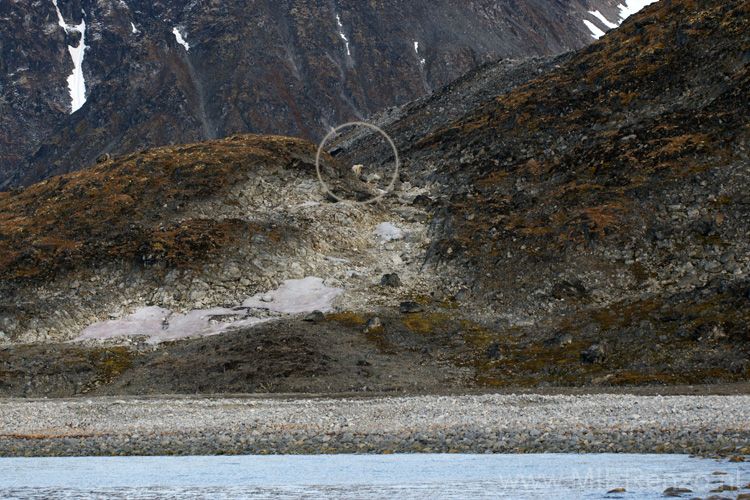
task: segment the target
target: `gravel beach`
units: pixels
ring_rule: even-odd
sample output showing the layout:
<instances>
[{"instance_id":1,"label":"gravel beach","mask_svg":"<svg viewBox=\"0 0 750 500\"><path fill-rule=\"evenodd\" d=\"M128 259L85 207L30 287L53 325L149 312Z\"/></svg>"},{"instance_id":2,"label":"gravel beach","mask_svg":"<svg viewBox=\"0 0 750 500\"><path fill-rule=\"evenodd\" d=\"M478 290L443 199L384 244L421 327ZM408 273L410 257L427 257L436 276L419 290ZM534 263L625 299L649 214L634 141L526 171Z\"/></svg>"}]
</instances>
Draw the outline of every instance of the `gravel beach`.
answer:
<instances>
[{"instance_id":1,"label":"gravel beach","mask_svg":"<svg viewBox=\"0 0 750 500\"><path fill-rule=\"evenodd\" d=\"M30 456L250 454L382 453L447 452L495 453L570 452L685 453L707 455L746 455L750 453L750 396L645 396L604 394L590 395L502 395L479 395L352 398L187 398L104 398L53 400L5 400L0 403L0 456Z\"/></svg>"}]
</instances>

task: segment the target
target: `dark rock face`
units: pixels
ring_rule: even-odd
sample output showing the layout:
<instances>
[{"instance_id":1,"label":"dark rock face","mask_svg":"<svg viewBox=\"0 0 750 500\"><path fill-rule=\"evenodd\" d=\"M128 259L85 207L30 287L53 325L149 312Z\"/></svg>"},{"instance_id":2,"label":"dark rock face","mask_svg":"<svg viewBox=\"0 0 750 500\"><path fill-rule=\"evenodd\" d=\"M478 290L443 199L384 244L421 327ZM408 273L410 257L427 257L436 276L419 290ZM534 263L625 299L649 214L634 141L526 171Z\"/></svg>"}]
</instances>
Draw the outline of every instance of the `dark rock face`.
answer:
<instances>
[{"instance_id":1,"label":"dark rock face","mask_svg":"<svg viewBox=\"0 0 750 500\"><path fill-rule=\"evenodd\" d=\"M488 0L421 2L364 2L351 0L322 4L308 0L260 1L249 7L246 2L205 0L188 4L178 1L58 0L61 13L68 26L86 21L83 69L88 103L71 116L67 79L74 69L67 45L78 46L80 35L60 28L52 0L31 4L2 0L0 10L4 20L0 30L0 151L0 186L27 185L47 177L89 166L103 153L119 155L147 147L212 139L239 132L276 133L318 140L333 126L426 94L484 62L504 57L552 54L584 46L593 40L582 19L599 22L587 12L596 9L617 20L616 0L497 2ZM177 41L176 28L190 50Z\"/></svg>"},{"instance_id":2,"label":"dark rock face","mask_svg":"<svg viewBox=\"0 0 750 500\"><path fill-rule=\"evenodd\" d=\"M3 19L0 30L0 186L13 175L17 174L30 145L37 144L59 123L65 119L70 106L70 98L66 80L73 68L67 47L66 34L57 24L57 17L52 2L43 7L32 6L30 2L12 2L8 0L0 2L0 15Z\"/></svg>"}]
</instances>

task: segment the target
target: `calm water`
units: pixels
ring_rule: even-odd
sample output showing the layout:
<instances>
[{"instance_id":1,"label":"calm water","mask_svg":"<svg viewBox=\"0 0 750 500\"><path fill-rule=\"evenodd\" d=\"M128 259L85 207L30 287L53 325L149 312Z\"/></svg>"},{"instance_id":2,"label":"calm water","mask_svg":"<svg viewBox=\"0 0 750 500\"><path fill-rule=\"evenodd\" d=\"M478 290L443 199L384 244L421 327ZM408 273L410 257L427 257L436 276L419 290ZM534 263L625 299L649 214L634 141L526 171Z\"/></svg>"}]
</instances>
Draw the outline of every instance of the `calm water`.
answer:
<instances>
[{"instance_id":1,"label":"calm water","mask_svg":"<svg viewBox=\"0 0 750 500\"><path fill-rule=\"evenodd\" d=\"M316 456L160 457L0 458L0 499L173 499L177 500L282 499L481 499L485 498L542 499L599 499L608 498L651 499L660 497L665 488L674 486L691 488L694 493L686 496L703 496L723 483L742 487L750 482L750 463L728 463L679 455L549 454L520 455L320 455ZM625 488L627 493L605 494L614 488Z\"/></svg>"}]
</instances>

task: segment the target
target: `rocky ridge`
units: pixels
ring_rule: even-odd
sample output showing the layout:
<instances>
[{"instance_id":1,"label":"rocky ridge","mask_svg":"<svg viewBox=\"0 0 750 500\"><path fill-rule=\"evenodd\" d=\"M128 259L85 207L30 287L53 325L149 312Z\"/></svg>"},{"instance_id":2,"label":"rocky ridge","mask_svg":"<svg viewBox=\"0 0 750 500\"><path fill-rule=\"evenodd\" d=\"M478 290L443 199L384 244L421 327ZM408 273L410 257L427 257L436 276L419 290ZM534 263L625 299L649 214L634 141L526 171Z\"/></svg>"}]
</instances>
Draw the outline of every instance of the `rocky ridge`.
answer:
<instances>
[{"instance_id":1,"label":"rocky ridge","mask_svg":"<svg viewBox=\"0 0 750 500\"><path fill-rule=\"evenodd\" d=\"M748 329L744 310L750 261L748 256L746 202L749 127L746 110L748 74L747 6L740 2L723 2L710 7L691 2L661 2L537 79L521 81L519 87L496 98L482 92L461 94L461 88L491 86L486 67L440 92L379 120L403 150L405 170L416 185L431 185L432 243L426 262L445 277L453 294L463 289L480 307L477 312L503 331L487 349L496 366L482 368L494 376L509 360L506 351L523 337L528 348L521 356L554 360L586 345L596 345L586 359L622 363L623 376L603 375L606 380L673 380L692 377L691 344L681 343L725 339L706 371L728 369L746 377ZM343 147L375 162L382 153L372 150L367 133ZM640 376L638 370L655 359L665 360L663 377ZM705 335L715 327L723 333Z\"/></svg>"},{"instance_id":2,"label":"rocky ridge","mask_svg":"<svg viewBox=\"0 0 750 500\"><path fill-rule=\"evenodd\" d=\"M28 185L54 175L90 166L102 153L120 155L151 147L208 140L239 133L276 133L320 141L328 127L368 115L387 106L405 103L445 84L478 65L499 57L555 54L581 47L594 40L583 19L607 29L590 11L601 11L608 19L617 20L619 13L616 0L576 0L572 2L473 0L469 2L360 1L314 2L309 0L257 1L250 7L243 1L183 1L45 0L31 4L6 0L0 3L0 96L0 187ZM79 47L85 45L80 72L87 102L73 114L67 80L75 68L68 47ZM61 26L68 26L85 25L84 33Z\"/></svg>"}]
</instances>

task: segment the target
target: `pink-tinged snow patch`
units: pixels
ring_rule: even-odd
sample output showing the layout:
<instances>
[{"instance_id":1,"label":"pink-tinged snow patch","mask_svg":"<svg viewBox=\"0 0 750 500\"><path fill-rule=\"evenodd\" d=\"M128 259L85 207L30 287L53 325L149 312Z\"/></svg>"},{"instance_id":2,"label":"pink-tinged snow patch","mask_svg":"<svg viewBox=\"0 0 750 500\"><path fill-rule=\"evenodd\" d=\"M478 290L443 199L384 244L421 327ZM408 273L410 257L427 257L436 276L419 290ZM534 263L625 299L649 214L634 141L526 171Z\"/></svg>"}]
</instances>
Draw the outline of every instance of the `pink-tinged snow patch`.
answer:
<instances>
[{"instance_id":1,"label":"pink-tinged snow patch","mask_svg":"<svg viewBox=\"0 0 750 500\"><path fill-rule=\"evenodd\" d=\"M127 317L118 319L105 321L93 324L86 328L76 340L101 339L122 336L127 336L146 335L150 337L156 332L162 331L164 320L172 313L169 310L154 306L137 309L134 313Z\"/></svg>"},{"instance_id":2,"label":"pink-tinged snow patch","mask_svg":"<svg viewBox=\"0 0 750 500\"><path fill-rule=\"evenodd\" d=\"M324 311L330 310L333 299L343 292L344 289L328 287L323 284L323 279L316 277L307 277L303 279L284 281L278 289L267 294L260 294L248 299L243 302L243 307L254 308L260 308L287 314L293 314L317 310Z\"/></svg>"},{"instance_id":3,"label":"pink-tinged snow patch","mask_svg":"<svg viewBox=\"0 0 750 500\"><path fill-rule=\"evenodd\" d=\"M186 313L174 313L170 310L154 306L137 309L134 313L124 318L100 322L91 325L81 332L81 335L72 341L78 341L130 336L148 336L147 343L153 344L166 341L177 340L195 336L205 336L218 334L226 331L231 328L253 325L265 320L247 316L247 311L219 308L190 311ZM209 318L224 315L241 316L241 318L234 321L222 321L211 322Z\"/></svg>"},{"instance_id":4,"label":"pink-tinged snow patch","mask_svg":"<svg viewBox=\"0 0 750 500\"><path fill-rule=\"evenodd\" d=\"M276 291L246 299L241 307L233 308L218 308L191 310L185 313L175 313L167 309L154 306L140 308L127 317L95 323L86 328L71 342L129 336L148 336L147 343L152 344L198 336L208 336L223 333L233 328L251 326L270 319L251 316L249 309L265 309L287 314L330 310L332 300L341 293L343 289L327 287L323 283L323 279L315 277L308 277L300 280L286 280Z\"/></svg>"},{"instance_id":5,"label":"pink-tinged snow patch","mask_svg":"<svg viewBox=\"0 0 750 500\"><path fill-rule=\"evenodd\" d=\"M192 336L208 336L222 333L232 328L253 325L265 320L246 316L246 312L222 308L215 308L204 310L193 310L183 314L174 312L167 320L169 326L154 338L156 342L176 340ZM234 321L216 322L211 322L209 318L224 315L243 316L242 318Z\"/></svg>"}]
</instances>

